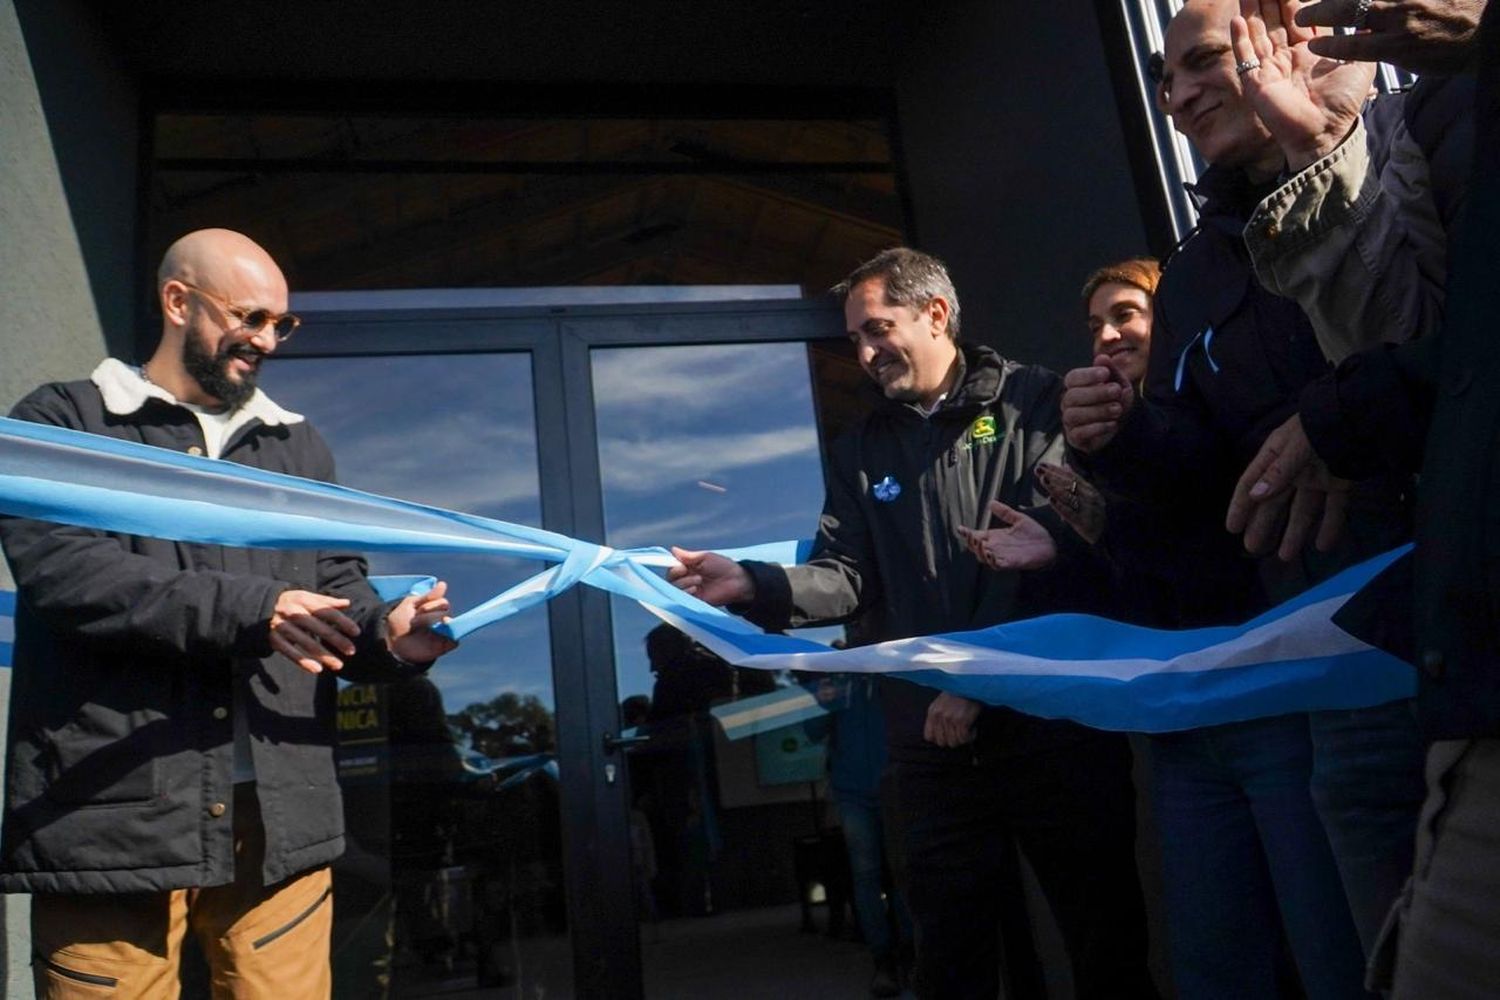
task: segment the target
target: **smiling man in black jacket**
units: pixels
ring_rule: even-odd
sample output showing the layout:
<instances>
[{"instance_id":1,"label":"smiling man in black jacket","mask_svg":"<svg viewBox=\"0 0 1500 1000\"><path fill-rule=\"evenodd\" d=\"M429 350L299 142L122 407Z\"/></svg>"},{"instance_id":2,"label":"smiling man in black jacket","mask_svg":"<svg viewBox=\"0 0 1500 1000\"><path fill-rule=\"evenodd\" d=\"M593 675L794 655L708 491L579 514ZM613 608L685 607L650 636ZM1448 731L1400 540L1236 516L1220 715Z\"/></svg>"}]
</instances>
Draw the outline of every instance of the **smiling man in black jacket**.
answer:
<instances>
[{"instance_id":1,"label":"smiling man in black jacket","mask_svg":"<svg viewBox=\"0 0 1500 1000\"><path fill-rule=\"evenodd\" d=\"M856 270L835 290L845 298L846 326L862 366L885 398L830 451L825 504L814 549L806 564L793 567L730 560L712 553L673 550L681 563L670 574L677 584L712 604L733 606L764 627L782 628L859 619L861 637L870 642L978 628L1061 608L1054 545L1046 527L1016 508L1042 506L1033 472L1037 462L1061 457L1060 379L1045 369L1008 362L985 347L960 346L958 298L942 263L915 250L887 250ZM1145 919L1134 863L1134 816L1129 751L1122 737L980 704L891 679L883 692L891 754L886 790L895 815L917 945L916 991L926 997L995 997L1002 961L997 949L1012 842L1018 842L1036 872L1069 947L1078 997L1155 996L1145 965ZM1022 996L1037 985L1011 986Z\"/></svg>"},{"instance_id":2,"label":"smiling man in black jacket","mask_svg":"<svg viewBox=\"0 0 1500 1000\"><path fill-rule=\"evenodd\" d=\"M1255 60L1237 60L1231 46L1231 20L1240 10L1237 0L1189 0L1168 25L1157 103L1209 165L1194 186L1201 221L1166 264L1157 293L1152 353L1143 392L1138 395L1106 358L1068 373L1063 415L1074 457L1101 486L1181 520L1225 509L1239 474L1269 436L1296 409L1300 391L1330 370L1311 322L1297 303L1269 292L1255 281L1244 233L1259 203L1278 188L1289 158L1246 97L1244 77L1259 68ZM1288 897L1281 908L1304 984L1310 995L1357 995L1362 959L1371 956L1385 915L1407 876L1422 793L1422 745L1412 704L1405 700L1369 708L1307 712L1305 736L1284 732L1277 742L1302 757L1310 740L1311 768L1308 783L1326 838L1304 835L1298 845L1274 849L1271 862L1303 875L1314 872L1331 846L1347 906L1324 902L1311 932L1293 929L1312 910ZM1330 491L1318 500L1332 513L1316 539L1287 537L1277 558L1262 557L1257 568L1273 601L1284 601L1350 565L1388 550L1411 537L1410 478L1394 473ZM1366 80L1344 80L1356 108L1369 90ZM1261 767L1254 754L1236 754L1235 767ZM1285 807L1275 818L1281 821L1299 814ZM1274 227L1264 237L1281 238Z\"/></svg>"},{"instance_id":3,"label":"smiling man in black jacket","mask_svg":"<svg viewBox=\"0 0 1500 1000\"><path fill-rule=\"evenodd\" d=\"M369 586L364 560L353 553L223 548L4 517L0 535L18 587L0 890L31 893L35 985L38 997L176 996L183 940L191 927L209 960L215 985L238 996L328 997L331 886L328 864L343 852L343 815L334 766L336 675L361 680L392 679L421 671L454 644L430 630L448 610L442 583L424 596L385 606ZM12 416L283 473L331 481L334 463L323 440L300 416L280 408L254 387L260 364L295 327L281 270L264 250L237 232L204 229L181 238L167 253L158 275L163 335L154 356L139 369L106 359L89 380L41 386L16 406Z\"/></svg>"}]
</instances>

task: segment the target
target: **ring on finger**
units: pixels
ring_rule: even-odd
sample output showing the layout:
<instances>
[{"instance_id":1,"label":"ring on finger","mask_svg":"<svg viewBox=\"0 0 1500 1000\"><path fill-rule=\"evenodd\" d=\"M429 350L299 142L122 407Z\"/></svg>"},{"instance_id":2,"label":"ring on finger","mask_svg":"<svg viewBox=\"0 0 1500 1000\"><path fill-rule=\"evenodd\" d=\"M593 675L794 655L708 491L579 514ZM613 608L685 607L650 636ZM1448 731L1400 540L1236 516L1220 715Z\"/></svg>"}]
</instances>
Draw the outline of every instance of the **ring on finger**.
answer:
<instances>
[{"instance_id":1,"label":"ring on finger","mask_svg":"<svg viewBox=\"0 0 1500 1000\"><path fill-rule=\"evenodd\" d=\"M1366 27L1366 22L1373 0L1356 0L1352 23L1355 30L1362 30Z\"/></svg>"},{"instance_id":2,"label":"ring on finger","mask_svg":"<svg viewBox=\"0 0 1500 1000\"><path fill-rule=\"evenodd\" d=\"M1261 62L1256 57L1251 59L1238 61L1235 66L1236 73L1241 76L1250 71L1260 68ZM1367 7L1370 0L1361 0Z\"/></svg>"}]
</instances>

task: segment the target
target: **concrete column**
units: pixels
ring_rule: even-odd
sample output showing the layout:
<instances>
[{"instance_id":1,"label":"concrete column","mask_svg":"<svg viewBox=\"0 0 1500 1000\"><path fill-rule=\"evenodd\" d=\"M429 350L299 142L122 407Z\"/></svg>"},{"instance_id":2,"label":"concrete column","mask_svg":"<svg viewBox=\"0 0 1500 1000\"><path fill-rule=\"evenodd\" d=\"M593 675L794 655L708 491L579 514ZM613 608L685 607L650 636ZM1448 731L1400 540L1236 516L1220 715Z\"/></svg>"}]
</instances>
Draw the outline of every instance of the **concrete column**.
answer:
<instances>
[{"instance_id":1,"label":"concrete column","mask_svg":"<svg viewBox=\"0 0 1500 1000\"><path fill-rule=\"evenodd\" d=\"M43 381L84 377L106 353L108 343L127 344L133 310L138 123L134 82L116 61L94 8L77 0L0 0L0 178L0 328L0 413ZM32 997L26 897L5 897L0 919L5 997ZM8 701L9 671L0 676L0 737ZM0 587L14 586L8 570L0 560Z\"/></svg>"}]
</instances>

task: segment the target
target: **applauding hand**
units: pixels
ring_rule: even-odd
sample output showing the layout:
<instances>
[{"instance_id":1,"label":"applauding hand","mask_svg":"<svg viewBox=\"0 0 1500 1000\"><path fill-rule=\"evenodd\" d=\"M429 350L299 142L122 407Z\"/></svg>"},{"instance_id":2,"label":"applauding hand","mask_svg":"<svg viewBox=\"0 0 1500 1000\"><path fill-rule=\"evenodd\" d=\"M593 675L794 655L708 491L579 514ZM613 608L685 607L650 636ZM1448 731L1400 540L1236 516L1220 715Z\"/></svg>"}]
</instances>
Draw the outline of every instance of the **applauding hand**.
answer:
<instances>
[{"instance_id":1,"label":"applauding hand","mask_svg":"<svg viewBox=\"0 0 1500 1000\"><path fill-rule=\"evenodd\" d=\"M1106 522L1106 504L1103 494L1094 486L1071 469L1049 463L1039 463L1036 468L1038 478L1052 509L1084 540L1090 544L1097 543L1103 534Z\"/></svg>"},{"instance_id":2,"label":"applauding hand","mask_svg":"<svg viewBox=\"0 0 1500 1000\"><path fill-rule=\"evenodd\" d=\"M1309 44L1314 53L1332 59L1368 62L1388 62L1416 73L1453 74L1470 68L1478 56L1477 33L1488 0L1370 0L1322 0L1302 7L1295 15L1296 23L1305 26L1356 27L1359 31L1351 35L1320 35Z\"/></svg>"},{"instance_id":3,"label":"applauding hand","mask_svg":"<svg viewBox=\"0 0 1500 1000\"><path fill-rule=\"evenodd\" d=\"M1050 533L1038 521L996 500L990 502L990 512L1001 527L978 530L959 525L957 533L978 560L993 570L1031 570L1044 568L1052 563L1056 556L1056 548Z\"/></svg>"},{"instance_id":4,"label":"applauding hand","mask_svg":"<svg viewBox=\"0 0 1500 1000\"><path fill-rule=\"evenodd\" d=\"M1231 38L1236 62L1245 69L1239 74L1247 101L1280 145L1293 172L1302 170L1328 154L1349 135L1373 89L1374 63L1344 63L1318 55L1309 47L1319 29L1298 26L1292 18L1299 4L1294 0L1240 0L1241 15L1231 20Z\"/></svg>"}]
</instances>

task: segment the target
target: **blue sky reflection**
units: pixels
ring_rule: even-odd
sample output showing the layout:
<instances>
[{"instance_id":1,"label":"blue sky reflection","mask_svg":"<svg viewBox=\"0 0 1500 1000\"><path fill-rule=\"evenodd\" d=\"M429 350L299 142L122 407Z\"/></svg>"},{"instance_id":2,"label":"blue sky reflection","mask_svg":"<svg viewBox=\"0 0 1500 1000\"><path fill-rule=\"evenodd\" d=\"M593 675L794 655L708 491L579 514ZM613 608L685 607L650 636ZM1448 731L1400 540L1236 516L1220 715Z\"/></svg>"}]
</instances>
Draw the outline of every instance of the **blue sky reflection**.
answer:
<instances>
[{"instance_id":1,"label":"blue sky reflection","mask_svg":"<svg viewBox=\"0 0 1500 1000\"><path fill-rule=\"evenodd\" d=\"M306 415L330 444L342 483L358 489L540 527L540 504L530 355L492 353L471 355L316 358L275 358L264 370L261 386L282 405ZM431 675L441 691L449 714L507 691L536 695L551 708L553 704L550 640L545 607L539 606L469 636L458 650L443 659ZM455 607L465 610L542 569L542 564L518 559L436 553L370 553L371 573L436 575L448 580Z\"/></svg>"},{"instance_id":2,"label":"blue sky reflection","mask_svg":"<svg viewBox=\"0 0 1500 1000\"><path fill-rule=\"evenodd\" d=\"M806 345L796 342L595 349L591 356L607 541L618 547L679 544L690 548L716 548L812 536L824 494ZM652 679L643 649L644 634L659 621L631 601L612 600L619 698L652 691Z\"/></svg>"}]
</instances>

